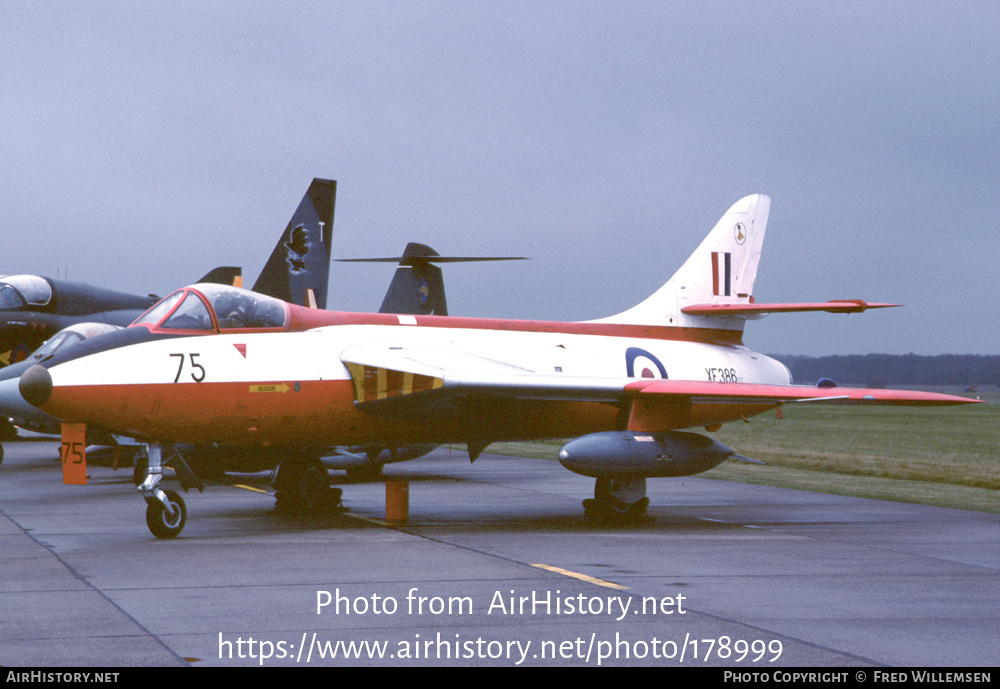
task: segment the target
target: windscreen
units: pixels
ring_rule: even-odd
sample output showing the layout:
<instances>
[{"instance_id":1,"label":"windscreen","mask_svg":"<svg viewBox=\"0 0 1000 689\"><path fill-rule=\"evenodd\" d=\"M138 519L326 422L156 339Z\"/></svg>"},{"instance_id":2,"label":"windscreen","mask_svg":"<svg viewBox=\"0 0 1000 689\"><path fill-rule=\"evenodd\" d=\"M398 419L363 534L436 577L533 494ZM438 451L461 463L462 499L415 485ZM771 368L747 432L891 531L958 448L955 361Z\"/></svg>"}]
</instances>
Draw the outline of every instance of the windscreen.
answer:
<instances>
[{"instance_id":1,"label":"windscreen","mask_svg":"<svg viewBox=\"0 0 1000 689\"><path fill-rule=\"evenodd\" d=\"M184 290L180 290L169 295L153 306L132 323L131 325L145 324L154 326L160 322L174 307L181 299L184 295Z\"/></svg>"}]
</instances>

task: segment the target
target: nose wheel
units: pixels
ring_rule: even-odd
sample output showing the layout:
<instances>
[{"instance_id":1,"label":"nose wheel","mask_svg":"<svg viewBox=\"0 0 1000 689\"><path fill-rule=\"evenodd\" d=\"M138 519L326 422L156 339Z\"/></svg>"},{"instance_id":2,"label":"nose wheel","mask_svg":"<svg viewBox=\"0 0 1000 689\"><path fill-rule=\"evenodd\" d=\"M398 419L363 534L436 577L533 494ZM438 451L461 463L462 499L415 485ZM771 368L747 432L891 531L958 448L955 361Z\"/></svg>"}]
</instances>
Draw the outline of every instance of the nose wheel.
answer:
<instances>
[{"instance_id":1,"label":"nose wheel","mask_svg":"<svg viewBox=\"0 0 1000 689\"><path fill-rule=\"evenodd\" d=\"M142 450L136 460L137 464L145 460L147 474L138 489L147 503L146 516L147 526L152 534L159 539L175 539L182 531L186 523L187 509L184 501L177 492L170 490L160 490L159 485L162 479L162 447L157 444L150 444ZM203 489L175 448L170 445L171 460L183 468L177 473L182 479L182 485L187 489L184 478L196 481L199 489Z\"/></svg>"},{"instance_id":2,"label":"nose wheel","mask_svg":"<svg viewBox=\"0 0 1000 689\"><path fill-rule=\"evenodd\" d=\"M146 520L148 528L155 537L162 539L169 539L174 538L180 534L186 524L187 512L186 506L180 495L173 490L162 491L167 501L166 506L157 498L147 498Z\"/></svg>"}]
</instances>

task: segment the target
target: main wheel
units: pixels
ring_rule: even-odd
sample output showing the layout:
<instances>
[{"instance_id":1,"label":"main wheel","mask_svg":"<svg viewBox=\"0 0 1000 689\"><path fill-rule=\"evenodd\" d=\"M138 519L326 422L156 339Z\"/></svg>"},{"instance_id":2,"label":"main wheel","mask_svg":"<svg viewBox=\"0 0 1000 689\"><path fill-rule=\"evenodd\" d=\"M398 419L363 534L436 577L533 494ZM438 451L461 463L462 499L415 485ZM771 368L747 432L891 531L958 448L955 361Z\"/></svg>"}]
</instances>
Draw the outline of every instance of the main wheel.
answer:
<instances>
[{"instance_id":1,"label":"main wheel","mask_svg":"<svg viewBox=\"0 0 1000 689\"><path fill-rule=\"evenodd\" d=\"M620 479L598 478L595 483L594 498L583 501L584 510L587 521L597 524L619 524L640 523L651 519L647 514L649 499L645 495L646 488L645 479Z\"/></svg>"},{"instance_id":2,"label":"main wheel","mask_svg":"<svg viewBox=\"0 0 1000 689\"><path fill-rule=\"evenodd\" d=\"M155 498L147 500L146 520L149 529L156 538L164 539L175 538L180 534L186 523L186 506L179 494L168 489L165 493L173 514L168 514L163 504Z\"/></svg>"},{"instance_id":3,"label":"main wheel","mask_svg":"<svg viewBox=\"0 0 1000 689\"><path fill-rule=\"evenodd\" d=\"M300 475L298 485L299 499L306 510L312 512L317 511L323 507L330 488L327 470L319 462L305 467Z\"/></svg>"}]
</instances>

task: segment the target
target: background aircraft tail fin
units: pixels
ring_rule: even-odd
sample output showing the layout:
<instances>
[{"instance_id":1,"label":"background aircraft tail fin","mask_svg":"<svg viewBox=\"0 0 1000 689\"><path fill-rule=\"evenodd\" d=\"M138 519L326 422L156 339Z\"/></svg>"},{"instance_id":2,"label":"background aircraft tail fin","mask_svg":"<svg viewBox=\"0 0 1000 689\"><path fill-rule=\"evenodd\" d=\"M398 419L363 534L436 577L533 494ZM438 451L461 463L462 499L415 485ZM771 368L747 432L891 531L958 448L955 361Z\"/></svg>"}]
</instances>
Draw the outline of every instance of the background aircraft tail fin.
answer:
<instances>
[{"instance_id":1,"label":"background aircraft tail fin","mask_svg":"<svg viewBox=\"0 0 1000 689\"><path fill-rule=\"evenodd\" d=\"M411 242L407 244L379 310L380 313L388 313L422 315L448 315L442 270L430 261L435 257L441 257L436 251L425 245Z\"/></svg>"},{"instance_id":2,"label":"background aircraft tail fin","mask_svg":"<svg viewBox=\"0 0 1000 689\"><path fill-rule=\"evenodd\" d=\"M441 256L432 248L422 244L411 242L405 248L402 256L383 258L339 259L338 262L396 262L398 266L378 312L411 315L448 315L442 271L435 263L449 263L512 260L524 260L524 257L451 257Z\"/></svg>"},{"instance_id":3,"label":"background aircraft tail fin","mask_svg":"<svg viewBox=\"0 0 1000 689\"><path fill-rule=\"evenodd\" d=\"M254 291L300 305L306 305L311 289L317 308L326 309L329 278L331 244L336 192L336 180L314 179L252 289Z\"/></svg>"},{"instance_id":4,"label":"background aircraft tail fin","mask_svg":"<svg viewBox=\"0 0 1000 689\"><path fill-rule=\"evenodd\" d=\"M753 289L770 207L770 198L759 194L746 197L734 204L718 222L701 244L667 283L646 300L624 312L601 320L601 322L694 327L722 327L741 331L746 319L724 315L725 323L720 322L720 316L691 315L681 312L686 306L694 304L749 304L753 302Z\"/></svg>"},{"instance_id":5,"label":"background aircraft tail fin","mask_svg":"<svg viewBox=\"0 0 1000 689\"><path fill-rule=\"evenodd\" d=\"M197 283L209 283L226 285L238 287L242 287L242 272L241 267L225 266L215 268L197 281Z\"/></svg>"}]
</instances>

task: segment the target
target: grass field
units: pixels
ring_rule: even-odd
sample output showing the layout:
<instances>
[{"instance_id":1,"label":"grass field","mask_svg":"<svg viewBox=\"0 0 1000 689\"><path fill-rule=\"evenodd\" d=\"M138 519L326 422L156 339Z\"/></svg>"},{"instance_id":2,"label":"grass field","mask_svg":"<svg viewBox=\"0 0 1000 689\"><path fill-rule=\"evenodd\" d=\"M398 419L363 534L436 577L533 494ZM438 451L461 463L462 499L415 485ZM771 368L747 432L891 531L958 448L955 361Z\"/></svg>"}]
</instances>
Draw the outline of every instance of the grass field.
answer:
<instances>
[{"instance_id":1,"label":"grass field","mask_svg":"<svg viewBox=\"0 0 1000 689\"><path fill-rule=\"evenodd\" d=\"M780 421L773 412L749 419L750 423L731 423L714 433L706 433L743 455L766 462L766 467L730 460L700 477L1000 513L1000 396L991 385L990 392L979 395L987 404L940 408L856 408L809 404L786 404ZM497 443L490 446L488 452L555 459L561 442L540 443ZM959 390L939 389L954 394L962 394Z\"/></svg>"}]
</instances>

